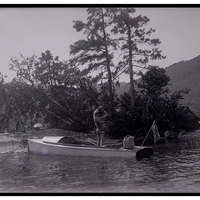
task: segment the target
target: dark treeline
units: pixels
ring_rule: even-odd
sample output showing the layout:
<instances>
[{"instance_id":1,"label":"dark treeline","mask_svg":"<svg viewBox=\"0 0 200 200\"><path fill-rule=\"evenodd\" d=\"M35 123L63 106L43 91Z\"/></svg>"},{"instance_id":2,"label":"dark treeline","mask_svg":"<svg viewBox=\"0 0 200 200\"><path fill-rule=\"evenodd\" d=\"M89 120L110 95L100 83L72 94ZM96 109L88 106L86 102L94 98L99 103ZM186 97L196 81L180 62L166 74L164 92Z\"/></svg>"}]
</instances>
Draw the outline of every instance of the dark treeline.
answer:
<instances>
[{"instance_id":1,"label":"dark treeline","mask_svg":"<svg viewBox=\"0 0 200 200\"><path fill-rule=\"evenodd\" d=\"M165 74L165 69L148 65L150 60L163 59L162 51L157 47L160 43L160 39L152 39L151 34L156 31L152 28L146 30L146 26L150 20L145 16L135 16L135 8L87 8L88 17L86 22L78 21L74 21L74 29L84 35L86 39L81 39L70 46L70 54L74 57L67 61L60 61L58 56L54 57L49 49L38 57L35 55L25 58L22 53L18 58L11 58L10 69L16 71L16 77L9 83L4 83L4 77L1 75L0 84L0 106L1 110L0 115L0 120L1 130L18 131L20 128L25 130L29 125L31 127L41 119L50 126L74 131L87 132L95 129L92 116L93 112L99 105L103 105L110 114L110 119L108 120L107 135L113 138L122 138L128 134L138 136L146 134L154 119L161 133L167 130L178 132L182 129L188 131L198 128L198 118L191 112L189 108L180 104L180 100L190 91L186 88L183 90L172 93L168 89L170 78ZM121 95L116 94L115 88L120 85L119 78L122 73L129 74L130 80L130 91ZM118 63L115 65L116 55L118 51ZM11 120L14 124L14 128L10 127ZM134 81L134 76L137 76L138 80ZM95 86L100 85L100 90Z\"/></svg>"}]
</instances>

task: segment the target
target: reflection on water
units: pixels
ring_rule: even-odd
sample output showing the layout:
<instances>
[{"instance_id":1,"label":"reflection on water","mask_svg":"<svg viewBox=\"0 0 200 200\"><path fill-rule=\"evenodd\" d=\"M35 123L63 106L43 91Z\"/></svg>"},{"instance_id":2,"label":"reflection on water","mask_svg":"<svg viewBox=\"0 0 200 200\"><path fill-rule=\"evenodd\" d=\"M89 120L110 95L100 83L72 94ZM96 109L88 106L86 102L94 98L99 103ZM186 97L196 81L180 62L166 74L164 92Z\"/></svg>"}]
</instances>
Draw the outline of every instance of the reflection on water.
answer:
<instances>
[{"instance_id":1,"label":"reflection on water","mask_svg":"<svg viewBox=\"0 0 200 200\"><path fill-rule=\"evenodd\" d=\"M19 153L11 155L0 167L0 192L27 192L31 193L42 192L55 193L64 192L68 193L99 192L120 192L143 193L160 192L165 193L172 192L191 193L200 191L200 153L200 141L198 133L191 133L182 138L178 141L175 140L163 145L156 145L154 148L154 156L138 161L134 159L112 158L105 158L58 156L43 156L24 153ZM5 159L7 155L3 154L0 157L0 161Z\"/></svg>"}]
</instances>

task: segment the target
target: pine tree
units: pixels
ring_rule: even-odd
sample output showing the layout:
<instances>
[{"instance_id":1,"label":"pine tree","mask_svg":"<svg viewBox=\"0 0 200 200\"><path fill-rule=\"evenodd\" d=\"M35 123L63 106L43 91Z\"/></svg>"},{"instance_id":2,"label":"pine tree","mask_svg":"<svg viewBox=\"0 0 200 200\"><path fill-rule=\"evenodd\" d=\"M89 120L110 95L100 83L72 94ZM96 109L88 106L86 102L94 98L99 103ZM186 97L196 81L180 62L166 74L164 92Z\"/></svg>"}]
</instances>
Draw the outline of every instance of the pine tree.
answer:
<instances>
[{"instance_id":1,"label":"pine tree","mask_svg":"<svg viewBox=\"0 0 200 200\"><path fill-rule=\"evenodd\" d=\"M76 42L70 46L70 54L74 55L78 54L74 59L78 60L79 64L82 65L88 64L87 69L88 69L88 73L92 71L99 70L106 70L98 75L100 79L106 78L108 80L109 96L111 111L113 110L114 104L113 78L112 72L111 71L111 67L113 67L113 63L112 60L114 55L111 51L117 47L117 42L110 37L109 30L113 21L111 9L109 8L88 8L87 11L88 17L86 23L79 21L74 21L74 27L78 32L82 31L86 35L86 39L82 39Z\"/></svg>"},{"instance_id":2,"label":"pine tree","mask_svg":"<svg viewBox=\"0 0 200 200\"><path fill-rule=\"evenodd\" d=\"M134 16L136 11L134 8L113 8L113 13L115 13L114 18L113 17L115 25L112 31L115 34L122 36L118 38L121 43L121 49L123 56L123 60L119 62L115 72L120 74L120 70L125 73L129 73L130 77L131 104L131 107L134 108L135 102L135 95L133 75L137 72L132 68L134 67L147 68L146 65L150 60L161 59L166 58L161 55L161 51L158 47L147 50L149 46L156 46L161 43L159 39L151 39L150 36L156 30L151 27L148 31L143 27L151 20L145 16ZM142 45L146 48L142 48L141 46Z\"/></svg>"}]
</instances>

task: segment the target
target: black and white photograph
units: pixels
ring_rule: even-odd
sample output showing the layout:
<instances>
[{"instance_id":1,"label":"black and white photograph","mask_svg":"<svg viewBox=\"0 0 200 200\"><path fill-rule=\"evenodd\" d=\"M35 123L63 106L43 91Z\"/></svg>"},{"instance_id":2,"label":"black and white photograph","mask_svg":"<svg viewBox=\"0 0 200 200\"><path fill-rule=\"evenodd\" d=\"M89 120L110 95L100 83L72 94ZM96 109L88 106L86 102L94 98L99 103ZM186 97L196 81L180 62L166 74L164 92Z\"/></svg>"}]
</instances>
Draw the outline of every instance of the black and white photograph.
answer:
<instances>
[{"instance_id":1,"label":"black and white photograph","mask_svg":"<svg viewBox=\"0 0 200 200\"><path fill-rule=\"evenodd\" d=\"M67 5L24 5L6 6L2 4L0 8L0 157L0 193L5 194L62 194L133 194L141 195L154 194L158 195L181 194L198 194L200 190L200 68L200 7L191 5L179 6L149 6L133 4L129 5L96 5L82 4L74 6Z\"/></svg>"}]
</instances>

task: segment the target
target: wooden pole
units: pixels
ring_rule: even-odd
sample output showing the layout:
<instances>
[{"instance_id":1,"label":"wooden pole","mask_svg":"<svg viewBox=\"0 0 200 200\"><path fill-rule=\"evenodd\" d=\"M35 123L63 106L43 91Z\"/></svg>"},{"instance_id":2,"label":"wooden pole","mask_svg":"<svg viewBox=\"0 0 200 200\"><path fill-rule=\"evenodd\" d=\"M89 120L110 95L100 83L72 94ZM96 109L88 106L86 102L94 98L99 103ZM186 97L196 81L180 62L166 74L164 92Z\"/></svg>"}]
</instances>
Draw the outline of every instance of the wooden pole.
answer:
<instances>
[{"instance_id":1,"label":"wooden pole","mask_svg":"<svg viewBox=\"0 0 200 200\"><path fill-rule=\"evenodd\" d=\"M153 125L154 125L155 121L155 119L147 134L145 138L142 143L141 147L142 147L148 136L151 130Z\"/></svg>"}]
</instances>

